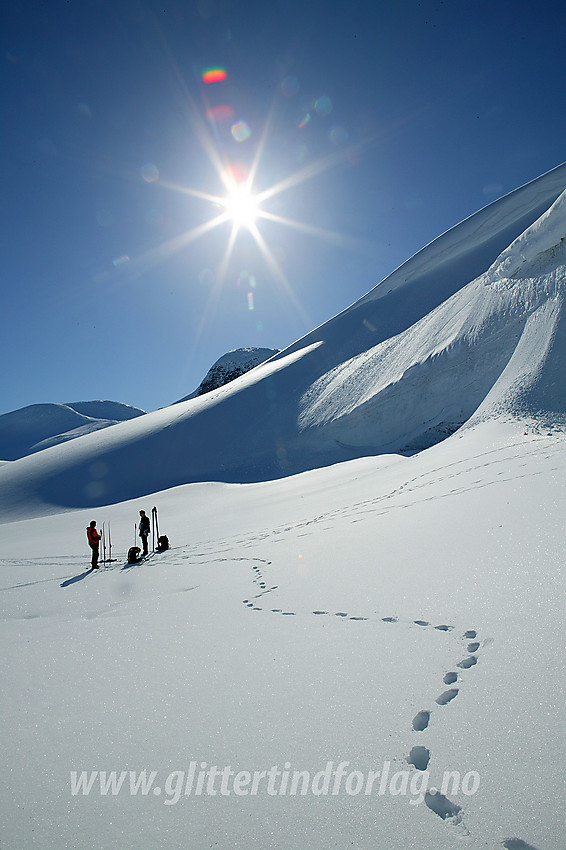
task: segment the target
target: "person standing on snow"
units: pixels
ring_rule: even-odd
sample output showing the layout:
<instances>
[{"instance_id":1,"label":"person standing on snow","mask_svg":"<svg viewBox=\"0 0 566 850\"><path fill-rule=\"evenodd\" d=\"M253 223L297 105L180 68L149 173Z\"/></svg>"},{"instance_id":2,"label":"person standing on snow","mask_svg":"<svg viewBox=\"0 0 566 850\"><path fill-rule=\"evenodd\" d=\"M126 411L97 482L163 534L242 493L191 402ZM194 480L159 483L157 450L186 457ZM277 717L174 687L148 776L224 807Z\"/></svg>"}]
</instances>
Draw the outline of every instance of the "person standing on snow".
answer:
<instances>
[{"instance_id":1,"label":"person standing on snow","mask_svg":"<svg viewBox=\"0 0 566 850\"><path fill-rule=\"evenodd\" d=\"M143 547L143 551L142 555L144 556L148 555L148 538L151 528L149 517L147 517L144 510L140 510L139 536L142 540Z\"/></svg>"},{"instance_id":2,"label":"person standing on snow","mask_svg":"<svg viewBox=\"0 0 566 850\"><path fill-rule=\"evenodd\" d=\"M99 569L98 561L99 555L99 544L101 539L101 535L96 528L96 521L91 521L89 526L86 530L88 542L92 550L92 554L91 569Z\"/></svg>"}]
</instances>

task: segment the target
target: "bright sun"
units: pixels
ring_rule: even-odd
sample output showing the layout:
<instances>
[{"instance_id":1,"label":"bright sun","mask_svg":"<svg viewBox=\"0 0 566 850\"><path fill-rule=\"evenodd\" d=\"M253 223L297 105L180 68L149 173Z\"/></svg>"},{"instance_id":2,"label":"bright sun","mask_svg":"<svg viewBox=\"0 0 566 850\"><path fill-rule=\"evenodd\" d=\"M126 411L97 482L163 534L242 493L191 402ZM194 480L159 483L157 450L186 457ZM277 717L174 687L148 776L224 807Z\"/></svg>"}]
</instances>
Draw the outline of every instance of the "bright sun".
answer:
<instances>
[{"instance_id":1,"label":"bright sun","mask_svg":"<svg viewBox=\"0 0 566 850\"><path fill-rule=\"evenodd\" d=\"M251 192L249 186L244 183L236 186L229 191L229 195L223 202L226 208L226 213L236 226L249 228L253 227L259 214L259 206L258 199Z\"/></svg>"},{"instance_id":2,"label":"bright sun","mask_svg":"<svg viewBox=\"0 0 566 850\"><path fill-rule=\"evenodd\" d=\"M217 283L216 296L225 277L239 233L244 229L249 232L274 277L282 285L301 314L301 308L293 294L291 286L259 227L260 220L266 220L322 239L332 244L358 251L367 251L369 247L365 243L325 229L282 216L264 208L265 202L320 174L344 161L346 155L341 151L335 151L311 163L259 192L252 190L267 137L270 121L268 117L251 164L247 166L240 163L229 164L217 149L214 139L201 118L198 108L192 103L191 112L201 144L224 189L223 196L161 180L161 185L199 199L212 205L217 212L212 217L200 224L176 236L140 257L138 263L159 261L227 222L231 224L230 231L216 277Z\"/></svg>"}]
</instances>

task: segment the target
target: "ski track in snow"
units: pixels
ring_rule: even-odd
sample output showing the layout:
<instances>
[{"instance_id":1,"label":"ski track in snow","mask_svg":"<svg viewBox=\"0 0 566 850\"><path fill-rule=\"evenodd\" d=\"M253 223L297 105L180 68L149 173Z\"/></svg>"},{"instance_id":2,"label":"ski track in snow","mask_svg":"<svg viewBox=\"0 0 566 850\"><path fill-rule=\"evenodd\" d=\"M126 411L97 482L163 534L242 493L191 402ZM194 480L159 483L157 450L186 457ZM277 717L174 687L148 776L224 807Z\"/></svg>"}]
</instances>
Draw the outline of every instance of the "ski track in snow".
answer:
<instances>
[{"instance_id":1,"label":"ski track in snow","mask_svg":"<svg viewBox=\"0 0 566 850\"><path fill-rule=\"evenodd\" d=\"M250 548L269 539L273 542L277 542L276 538L295 530L298 537L308 536L313 526L339 518L357 522L367 515L384 516L395 510L401 510L423 503L466 493L503 483L537 476L552 471L560 472L562 467L554 465L549 469L529 470L523 475L509 473L510 461L518 456L514 450L523 446L522 442L508 444L504 449L499 447L472 458L466 458L428 471L412 478L387 493L315 516L294 524L287 524L266 530L244 538L234 539L234 548ZM488 467L494 470L493 480L475 479L465 486L455 487L439 494L439 485L472 473L478 473ZM554 459L547 453L551 447L545 438L539 446L533 445L530 451L530 459L542 455L542 459ZM431 488L435 494L419 498L421 491L430 494ZM560 438L555 442L562 447L564 440ZM234 551L229 543L226 552ZM522 467L528 467L526 460Z\"/></svg>"}]
</instances>

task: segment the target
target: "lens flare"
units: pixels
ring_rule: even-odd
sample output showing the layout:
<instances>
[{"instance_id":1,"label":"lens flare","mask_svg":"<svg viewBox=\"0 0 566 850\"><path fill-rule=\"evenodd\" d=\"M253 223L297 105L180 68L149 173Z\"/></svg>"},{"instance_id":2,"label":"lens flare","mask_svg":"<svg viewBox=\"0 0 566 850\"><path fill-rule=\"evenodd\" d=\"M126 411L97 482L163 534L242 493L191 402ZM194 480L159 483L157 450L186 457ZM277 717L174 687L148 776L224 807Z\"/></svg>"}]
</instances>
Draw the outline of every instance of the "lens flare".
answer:
<instances>
[{"instance_id":1,"label":"lens flare","mask_svg":"<svg viewBox=\"0 0 566 850\"><path fill-rule=\"evenodd\" d=\"M251 130L248 124L244 121L240 121L233 125L231 129L231 133L233 137L236 141L240 143L245 141L249 139L251 135Z\"/></svg>"},{"instance_id":2,"label":"lens flare","mask_svg":"<svg viewBox=\"0 0 566 850\"><path fill-rule=\"evenodd\" d=\"M234 115L234 110L231 106L224 104L209 108L206 112L206 117L211 123L220 124L226 123L233 119Z\"/></svg>"},{"instance_id":3,"label":"lens flare","mask_svg":"<svg viewBox=\"0 0 566 850\"><path fill-rule=\"evenodd\" d=\"M281 90L284 96L288 98L295 96L298 92L300 88L300 84L298 79L294 76L291 75L284 78L281 83Z\"/></svg>"},{"instance_id":4,"label":"lens flare","mask_svg":"<svg viewBox=\"0 0 566 850\"><path fill-rule=\"evenodd\" d=\"M315 100L314 106L316 111L319 116L324 117L328 116L333 110L333 105L331 100L329 96L324 95Z\"/></svg>"},{"instance_id":5,"label":"lens flare","mask_svg":"<svg viewBox=\"0 0 566 850\"><path fill-rule=\"evenodd\" d=\"M222 187L220 194L191 186L177 184L163 178L154 163L145 163L140 170L142 179L153 186L149 191L174 190L205 203L215 211L207 220L158 244L135 257L119 256L114 260L114 268L124 278L133 279L164 262L193 243L217 229L227 226L228 234L223 253L214 269L203 269L198 276L199 282L207 292L207 300L195 333L192 346L194 351L219 301L240 231L245 228L273 277L307 329L312 323L282 268L284 256L280 256L261 231L260 224L265 220L269 229L274 224L324 240L338 247L374 256L374 246L319 227L308 225L282 215L281 195L344 162L357 163L367 147L375 142L377 135L356 144L347 146L347 132L338 125L331 125L326 132L334 150L313 161L312 152L302 143L296 150L298 169L258 192L256 178L274 122L275 99L258 136L254 140L254 151L249 163L231 162L230 150L234 150L231 139L241 143L249 138L250 129L244 121L235 121L233 107L225 103L213 105L206 98L200 107L187 87L183 83L183 93L186 99L196 138L214 170ZM329 95L322 95L298 111L299 129L334 112ZM249 310L257 312L254 295L255 279L251 275L240 283ZM207 68L202 75L203 83L210 84L227 80L225 68ZM297 78L287 77L281 87L285 97L294 97L298 90ZM108 227L114 223L114 216L110 210L99 210L95 217L101 226ZM161 213L153 212L157 224L161 219ZM182 84L182 74L176 69L178 76ZM262 329L261 322L256 322L258 330Z\"/></svg>"},{"instance_id":6,"label":"lens flare","mask_svg":"<svg viewBox=\"0 0 566 850\"><path fill-rule=\"evenodd\" d=\"M217 82L221 82L225 81L227 77L227 73L225 69L221 67L216 67L212 68L209 68L204 71L202 75L202 80L205 84L209 84Z\"/></svg>"},{"instance_id":7,"label":"lens flare","mask_svg":"<svg viewBox=\"0 0 566 850\"><path fill-rule=\"evenodd\" d=\"M140 169L140 172L142 177L145 182L150 183L157 181L159 178L160 174L159 170L156 165L150 162L146 162Z\"/></svg>"}]
</instances>

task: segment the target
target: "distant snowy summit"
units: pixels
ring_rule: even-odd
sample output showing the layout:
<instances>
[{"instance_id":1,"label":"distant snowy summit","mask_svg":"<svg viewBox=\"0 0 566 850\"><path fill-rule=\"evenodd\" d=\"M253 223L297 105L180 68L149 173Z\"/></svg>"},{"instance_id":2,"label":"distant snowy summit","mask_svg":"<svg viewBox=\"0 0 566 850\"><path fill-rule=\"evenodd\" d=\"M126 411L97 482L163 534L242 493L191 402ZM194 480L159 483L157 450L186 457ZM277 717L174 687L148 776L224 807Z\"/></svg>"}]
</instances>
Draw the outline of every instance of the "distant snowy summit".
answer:
<instances>
[{"instance_id":1,"label":"distant snowy summit","mask_svg":"<svg viewBox=\"0 0 566 850\"><path fill-rule=\"evenodd\" d=\"M54 403L34 404L0 416L0 458L5 461L14 460L75 438L143 415L145 411L122 403L111 401L98 400L60 404Z\"/></svg>"},{"instance_id":2,"label":"distant snowy summit","mask_svg":"<svg viewBox=\"0 0 566 850\"><path fill-rule=\"evenodd\" d=\"M193 393L180 399L178 403L186 401L214 390L232 381L279 353L278 349L248 347L236 349L225 354L218 359L209 370L200 385Z\"/></svg>"}]
</instances>

